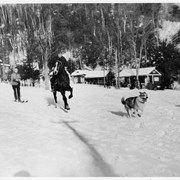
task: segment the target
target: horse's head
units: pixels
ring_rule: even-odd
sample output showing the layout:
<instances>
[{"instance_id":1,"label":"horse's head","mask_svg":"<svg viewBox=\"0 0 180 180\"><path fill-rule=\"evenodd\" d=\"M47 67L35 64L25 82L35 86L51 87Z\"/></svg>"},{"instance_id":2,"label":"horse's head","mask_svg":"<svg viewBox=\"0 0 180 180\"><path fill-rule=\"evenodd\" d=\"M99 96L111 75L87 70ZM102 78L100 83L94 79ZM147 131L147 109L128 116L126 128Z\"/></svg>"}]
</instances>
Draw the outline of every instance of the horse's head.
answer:
<instances>
[{"instance_id":1,"label":"horse's head","mask_svg":"<svg viewBox=\"0 0 180 180\"><path fill-rule=\"evenodd\" d=\"M55 67L54 69L54 73L56 76L62 67L62 62L60 61L56 61Z\"/></svg>"}]
</instances>

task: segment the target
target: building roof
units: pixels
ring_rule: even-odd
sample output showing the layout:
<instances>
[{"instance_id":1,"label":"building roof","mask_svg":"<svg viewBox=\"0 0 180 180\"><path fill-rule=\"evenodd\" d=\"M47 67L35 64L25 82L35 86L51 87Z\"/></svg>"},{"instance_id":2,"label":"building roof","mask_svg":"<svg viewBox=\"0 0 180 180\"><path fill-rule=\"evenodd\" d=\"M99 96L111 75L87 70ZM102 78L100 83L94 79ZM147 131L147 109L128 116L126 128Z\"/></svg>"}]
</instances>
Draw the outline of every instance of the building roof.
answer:
<instances>
[{"instance_id":1,"label":"building roof","mask_svg":"<svg viewBox=\"0 0 180 180\"><path fill-rule=\"evenodd\" d=\"M162 76L160 75L162 74L158 72L155 67L148 67L146 68L139 68L139 76L154 75ZM120 73L120 77L123 77L136 76L136 69L123 69Z\"/></svg>"},{"instance_id":2,"label":"building roof","mask_svg":"<svg viewBox=\"0 0 180 180\"><path fill-rule=\"evenodd\" d=\"M84 75L86 79L87 78L100 78L105 77L108 73L108 71L94 70L95 71L83 70L76 70L70 75L75 76L80 76Z\"/></svg>"},{"instance_id":3,"label":"building roof","mask_svg":"<svg viewBox=\"0 0 180 180\"><path fill-rule=\"evenodd\" d=\"M101 78L105 77L108 73L108 71L103 71L97 70L99 71L88 71L85 77L86 78Z\"/></svg>"},{"instance_id":4,"label":"building roof","mask_svg":"<svg viewBox=\"0 0 180 180\"><path fill-rule=\"evenodd\" d=\"M88 70L76 70L70 75L75 76L80 76L85 75L90 71Z\"/></svg>"},{"instance_id":5,"label":"building roof","mask_svg":"<svg viewBox=\"0 0 180 180\"><path fill-rule=\"evenodd\" d=\"M82 75L86 78L102 78L107 76L105 75L107 75L109 71L105 70L106 71L100 70L96 70L92 71L88 70L76 70L70 75L75 76L82 76ZM146 68L140 68L139 71L139 76L156 75L161 76L161 73L158 72L155 68L156 67L150 67ZM123 69L120 73L120 77L125 77L136 76L136 69Z\"/></svg>"}]
</instances>

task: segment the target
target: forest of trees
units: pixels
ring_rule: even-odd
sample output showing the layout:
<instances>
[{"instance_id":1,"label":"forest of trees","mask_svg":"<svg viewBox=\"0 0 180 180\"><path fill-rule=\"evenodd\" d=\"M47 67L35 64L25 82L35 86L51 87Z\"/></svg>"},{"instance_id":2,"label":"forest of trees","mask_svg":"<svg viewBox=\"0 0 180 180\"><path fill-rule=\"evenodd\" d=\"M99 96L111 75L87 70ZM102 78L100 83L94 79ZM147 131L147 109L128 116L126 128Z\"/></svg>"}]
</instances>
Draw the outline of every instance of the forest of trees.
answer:
<instances>
[{"instance_id":1,"label":"forest of trees","mask_svg":"<svg viewBox=\"0 0 180 180\"><path fill-rule=\"evenodd\" d=\"M73 54L73 59L70 60L68 68L71 73L76 69L83 69L83 66L86 65L94 69L99 65L106 69L111 70L115 73L117 89L119 86L119 72L125 67L136 68L137 72L137 80L138 78L138 71L140 67L156 66L163 76L163 82L168 88L173 78L179 79L180 59L180 53L177 47L179 40L179 34L176 34L172 43L168 43L160 41L159 36L159 30L164 20L180 21L180 11L177 5L170 5L157 3L117 4L72 4L5 4L0 6L0 58L6 61L5 55L9 54L13 57L10 62L12 68L16 63L15 58L16 54L20 53L24 55L24 65L30 66L35 59L39 62L41 71L45 79L45 85L48 90L48 67L51 68L51 59L61 51L67 50Z\"/></svg>"}]
</instances>

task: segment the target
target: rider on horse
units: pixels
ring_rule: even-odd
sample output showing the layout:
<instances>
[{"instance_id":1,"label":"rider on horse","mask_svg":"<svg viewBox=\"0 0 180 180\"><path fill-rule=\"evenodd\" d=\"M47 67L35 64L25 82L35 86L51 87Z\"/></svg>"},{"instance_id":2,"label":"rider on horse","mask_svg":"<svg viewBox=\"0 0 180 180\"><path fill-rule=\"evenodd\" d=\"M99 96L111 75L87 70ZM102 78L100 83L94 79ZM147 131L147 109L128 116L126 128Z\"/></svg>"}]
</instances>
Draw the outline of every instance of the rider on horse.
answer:
<instances>
[{"instance_id":1,"label":"rider on horse","mask_svg":"<svg viewBox=\"0 0 180 180\"><path fill-rule=\"evenodd\" d=\"M66 72L70 82L71 78L70 74L67 69L67 62L66 58L61 54L63 53L59 53L58 56L57 56L54 58L53 58L55 62L55 67L53 67L51 72L49 73L51 85L51 91L54 92L54 86L56 78L55 74L56 75L57 75L57 71L56 66L57 68L57 63L58 63L60 62L62 66L63 68L64 66L65 72Z\"/></svg>"}]
</instances>

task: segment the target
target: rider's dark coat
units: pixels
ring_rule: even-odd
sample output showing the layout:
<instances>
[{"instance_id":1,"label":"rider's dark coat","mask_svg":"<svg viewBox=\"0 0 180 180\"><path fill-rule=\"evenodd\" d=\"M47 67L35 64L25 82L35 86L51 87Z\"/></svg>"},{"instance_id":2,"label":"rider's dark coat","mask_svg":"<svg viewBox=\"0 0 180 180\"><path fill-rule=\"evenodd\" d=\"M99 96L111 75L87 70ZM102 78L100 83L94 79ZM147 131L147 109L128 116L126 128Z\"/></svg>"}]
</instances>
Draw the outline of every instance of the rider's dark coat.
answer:
<instances>
[{"instance_id":1,"label":"rider's dark coat","mask_svg":"<svg viewBox=\"0 0 180 180\"><path fill-rule=\"evenodd\" d=\"M63 88L64 89L69 89L70 79L68 74L65 70L65 67L67 67L67 59L66 61L65 57L62 56L60 57L57 56L53 58L53 61L54 67L56 62L60 62L60 73L59 73L56 75L53 74L52 78L51 79L51 87L57 90L59 90Z\"/></svg>"}]
</instances>

